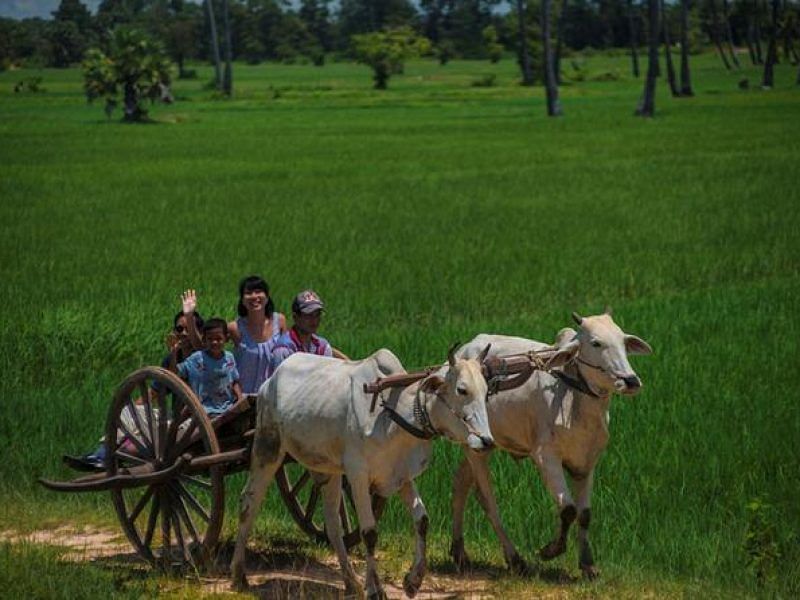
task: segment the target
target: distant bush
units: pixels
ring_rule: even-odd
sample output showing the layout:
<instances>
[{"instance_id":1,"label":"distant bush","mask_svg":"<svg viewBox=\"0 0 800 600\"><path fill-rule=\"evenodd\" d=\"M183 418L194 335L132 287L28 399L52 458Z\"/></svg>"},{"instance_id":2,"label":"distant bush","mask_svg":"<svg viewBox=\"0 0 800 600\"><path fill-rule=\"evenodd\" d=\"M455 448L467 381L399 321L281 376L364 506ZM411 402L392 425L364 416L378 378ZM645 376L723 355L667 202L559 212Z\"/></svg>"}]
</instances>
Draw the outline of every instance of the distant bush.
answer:
<instances>
[{"instance_id":1,"label":"distant bush","mask_svg":"<svg viewBox=\"0 0 800 600\"><path fill-rule=\"evenodd\" d=\"M194 69L183 69L179 74L179 79L190 80L197 79L197 71Z\"/></svg>"},{"instance_id":2,"label":"distant bush","mask_svg":"<svg viewBox=\"0 0 800 600\"><path fill-rule=\"evenodd\" d=\"M496 83L496 74L487 74L475 79L470 83L471 87L494 87Z\"/></svg>"},{"instance_id":3,"label":"distant bush","mask_svg":"<svg viewBox=\"0 0 800 600\"><path fill-rule=\"evenodd\" d=\"M591 81L618 81L620 78L619 73L610 71L606 71L592 76L590 78Z\"/></svg>"},{"instance_id":4,"label":"distant bush","mask_svg":"<svg viewBox=\"0 0 800 600\"><path fill-rule=\"evenodd\" d=\"M43 88L40 85L42 81L42 77L31 77L19 81L13 88L15 93L25 92L30 93L42 93L47 90Z\"/></svg>"}]
</instances>

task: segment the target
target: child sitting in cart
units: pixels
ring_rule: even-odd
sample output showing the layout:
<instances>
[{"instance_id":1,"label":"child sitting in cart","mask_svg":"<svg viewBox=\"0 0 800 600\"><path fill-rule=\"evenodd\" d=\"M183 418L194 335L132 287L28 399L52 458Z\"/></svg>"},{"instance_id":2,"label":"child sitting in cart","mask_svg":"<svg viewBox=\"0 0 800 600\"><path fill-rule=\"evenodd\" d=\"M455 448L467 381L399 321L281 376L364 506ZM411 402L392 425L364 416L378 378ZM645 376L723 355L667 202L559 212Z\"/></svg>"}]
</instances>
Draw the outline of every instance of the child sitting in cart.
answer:
<instances>
[{"instance_id":1,"label":"child sitting in cart","mask_svg":"<svg viewBox=\"0 0 800 600\"><path fill-rule=\"evenodd\" d=\"M208 415L213 418L224 413L243 397L238 373L233 354L225 349L225 345L229 338L227 324L224 319L210 318L202 325L204 349L194 353L184 361L176 365L176 372L187 381L199 398Z\"/></svg>"}]
</instances>

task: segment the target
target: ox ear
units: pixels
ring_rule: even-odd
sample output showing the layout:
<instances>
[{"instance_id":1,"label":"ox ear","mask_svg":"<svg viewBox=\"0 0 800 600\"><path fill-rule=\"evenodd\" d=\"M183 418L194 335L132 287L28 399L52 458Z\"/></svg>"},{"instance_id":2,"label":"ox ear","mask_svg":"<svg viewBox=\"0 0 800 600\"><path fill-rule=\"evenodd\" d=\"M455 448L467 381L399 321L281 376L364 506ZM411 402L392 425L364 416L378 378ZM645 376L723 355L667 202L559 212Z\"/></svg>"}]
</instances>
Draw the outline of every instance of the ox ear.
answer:
<instances>
[{"instance_id":1,"label":"ox ear","mask_svg":"<svg viewBox=\"0 0 800 600\"><path fill-rule=\"evenodd\" d=\"M581 325L583 320L583 317L576 312L574 310L572 313L572 317L575 322L579 325Z\"/></svg>"},{"instance_id":2,"label":"ox ear","mask_svg":"<svg viewBox=\"0 0 800 600\"><path fill-rule=\"evenodd\" d=\"M546 364L546 368L549 369L563 366L572 360L577 354L580 344L579 340L576 339L558 347L557 351L549 359Z\"/></svg>"},{"instance_id":3,"label":"ox ear","mask_svg":"<svg viewBox=\"0 0 800 600\"><path fill-rule=\"evenodd\" d=\"M425 379L422 383L420 388L423 392L428 393L436 393L439 389L439 388L445 384L445 381L440 377L436 375L432 375Z\"/></svg>"},{"instance_id":4,"label":"ox ear","mask_svg":"<svg viewBox=\"0 0 800 600\"><path fill-rule=\"evenodd\" d=\"M652 349L650 345L639 337L634 335L626 334L625 337L625 345L627 353L632 354L641 354L645 355L652 354Z\"/></svg>"},{"instance_id":5,"label":"ox ear","mask_svg":"<svg viewBox=\"0 0 800 600\"><path fill-rule=\"evenodd\" d=\"M455 354L456 350L460 347L461 343L456 341L450 348L448 352L448 362L451 367L455 367L455 360L456 362Z\"/></svg>"},{"instance_id":6,"label":"ox ear","mask_svg":"<svg viewBox=\"0 0 800 600\"><path fill-rule=\"evenodd\" d=\"M489 343L481 352L477 358L478 363L483 363L483 362L486 358L491 348L491 343Z\"/></svg>"}]
</instances>

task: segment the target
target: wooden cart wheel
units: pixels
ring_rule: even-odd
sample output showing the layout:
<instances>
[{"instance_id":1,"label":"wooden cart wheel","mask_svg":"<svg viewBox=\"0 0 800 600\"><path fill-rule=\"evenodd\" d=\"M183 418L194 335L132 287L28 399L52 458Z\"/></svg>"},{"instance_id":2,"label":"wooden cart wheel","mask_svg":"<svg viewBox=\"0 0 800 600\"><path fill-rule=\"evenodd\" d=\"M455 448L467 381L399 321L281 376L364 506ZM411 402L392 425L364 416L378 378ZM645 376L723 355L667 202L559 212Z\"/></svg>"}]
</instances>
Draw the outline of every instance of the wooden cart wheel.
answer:
<instances>
[{"instance_id":1,"label":"wooden cart wheel","mask_svg":"<svg viewBox=\"0 0 800 600\"><path fill-rule=\"evenodd\" d=\"M182 455L190 454L192 459L220 452L216 434L202 405L189 386L175 374L158 367L146 367L133 372L118 388L108 415L106 431L106 466L107 476L145 471L160 471L175 465ZM223 467L218 464L199 474L180 473L159 483L126 489L111 489L111 496L123 529L140 556L154 565L158 560L166 567L176 562L196 565L210 557L217 543L224 516L224 490Z\"/></svg>"},{"instance_id":2,"label":"wooden cart wheel","mask_svg":"<svg viewBox=\"0 0 800 600\"><path fill-rule=\"evenodd\" d=\"M301 529L313 539L321 543L329 543L325 530L322 497L322 481L313 473L290 457L287 458L276 473L275 478L282 497L292 517ZM358 544L361 538L354 504L350 487L345 477L343 477L343 493L339 513L342 524L344 544L349 549ZM384 507L385 499L373 494L372 501L373 511L376 521L380 519Z\"/></svg>"}]
</instances>

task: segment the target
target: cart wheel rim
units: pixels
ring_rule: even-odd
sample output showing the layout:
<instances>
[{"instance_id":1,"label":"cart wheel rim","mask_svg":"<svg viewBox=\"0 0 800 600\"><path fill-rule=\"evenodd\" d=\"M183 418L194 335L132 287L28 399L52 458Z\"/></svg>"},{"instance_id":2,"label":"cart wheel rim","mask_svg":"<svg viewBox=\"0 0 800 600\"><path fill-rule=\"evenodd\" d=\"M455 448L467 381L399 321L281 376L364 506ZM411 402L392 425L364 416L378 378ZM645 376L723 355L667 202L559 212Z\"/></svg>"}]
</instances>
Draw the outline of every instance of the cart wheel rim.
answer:
<instances>
[{"instance_id":1,"label":"cart wheel rim","mask_svg":"<svg viewBox=\"0 0 800 600\"><path fill-rule=\"evenodd\" d=\"M157 367L145 367L134 372L119 386L109 411L106 429L106 468L108 476L145 469L156 471L172 467L182 455L194 458L219 453L219 444L212 425L201 404L188 385L173 373ZM218 541L224 510L224 473L221 466L214 466L200 473L179 472L167 480L146 486L111 490L112 500L122 527L127 537L141 557L152 564L161 563L164 567L180 564L199 566L212 555Z\"/></svg>"}]
</instances>

